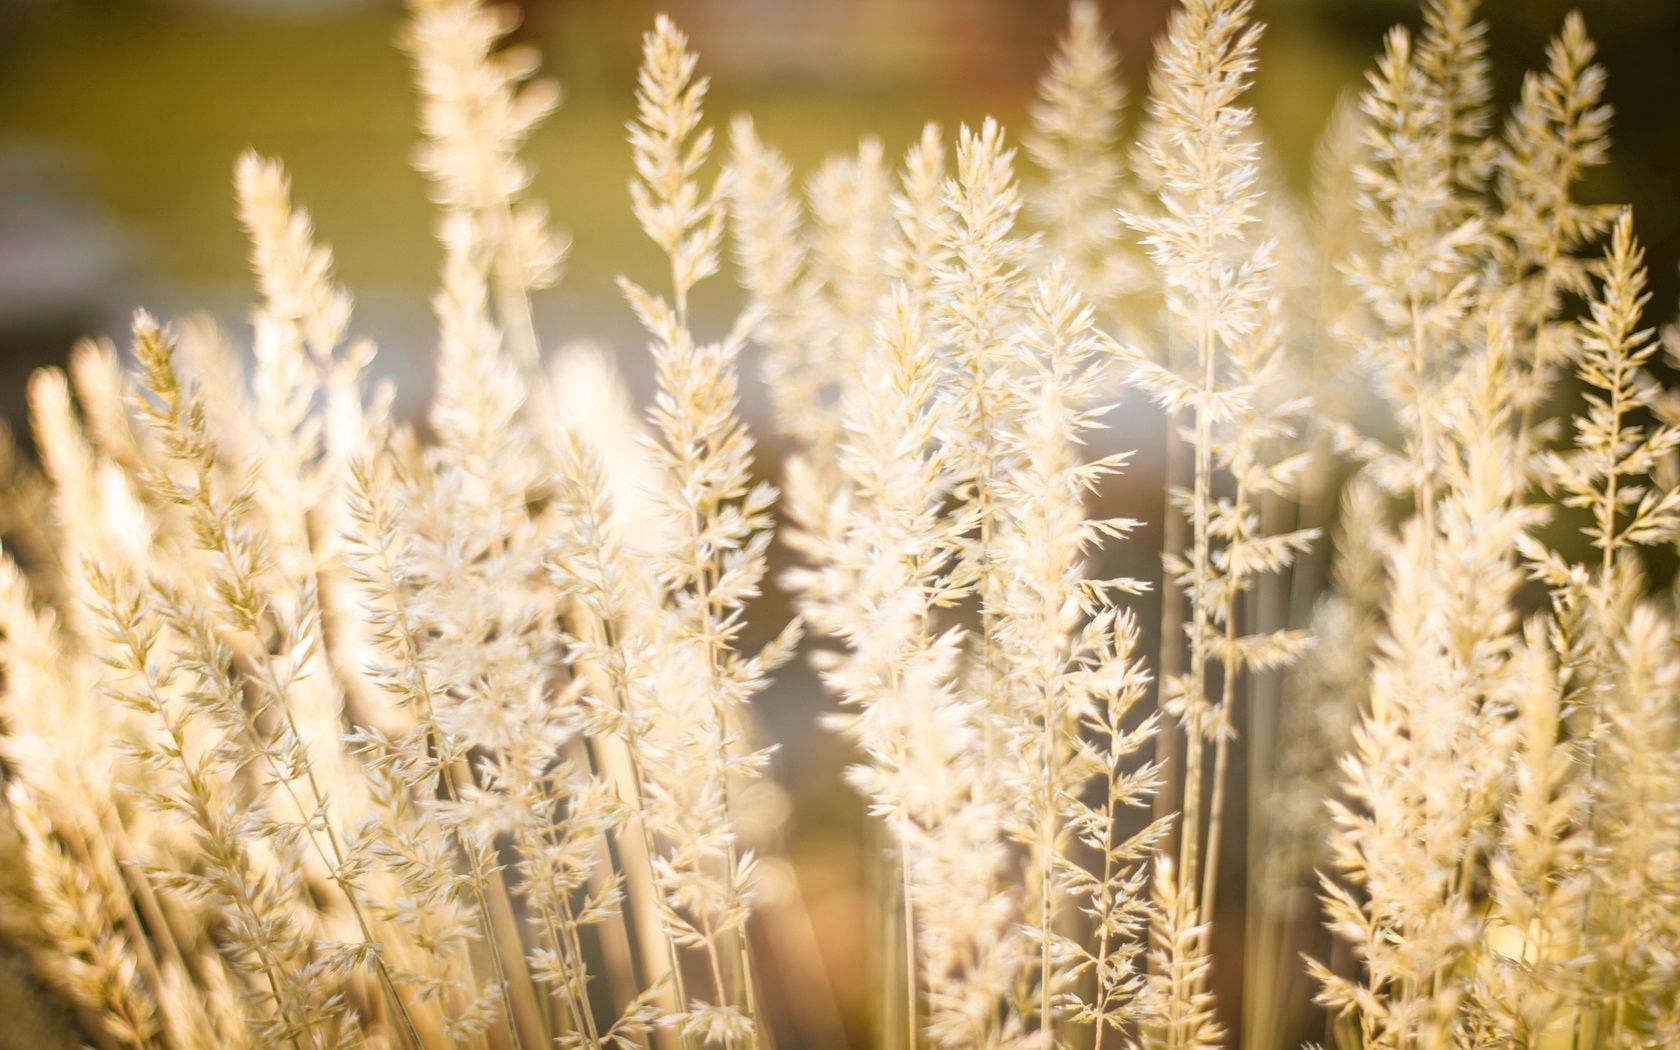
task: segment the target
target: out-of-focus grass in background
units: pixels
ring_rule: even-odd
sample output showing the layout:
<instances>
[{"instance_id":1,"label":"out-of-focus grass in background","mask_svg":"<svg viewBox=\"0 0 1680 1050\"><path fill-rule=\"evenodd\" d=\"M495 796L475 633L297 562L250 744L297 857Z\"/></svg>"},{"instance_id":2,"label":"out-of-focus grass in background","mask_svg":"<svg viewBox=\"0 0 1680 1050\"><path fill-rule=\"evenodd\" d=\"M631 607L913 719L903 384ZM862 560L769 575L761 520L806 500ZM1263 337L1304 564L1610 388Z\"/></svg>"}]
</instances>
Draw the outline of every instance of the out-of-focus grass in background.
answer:
<instances>
[{"instance_id":1,"label":"out-of-focus grass in background","mask_svg":"<svg viewBox=\"0 0 1680 1050\"><path fill-rule=\"evenodd\" d=\"M166 316L205 307L243 339L240 322L252 297L229 185L234 158L246 146L284 159L358 306L356 329L380 343L382 372L399 380L405 406L423 405L430 383L431 320L426 303L439 258L424 181L407 163L417 136L406 59L394 46L402 15L396 3L347 0L0 0L0 410L17 423L28 369L62 360L76 335L125 331L127 311L144 304ZM950 126L994 113L1015 131L1066 7L1055 0L527 0L522 38L541 47L546 74L562 81L566 102L529 145L537 192L574 239L564 283L538 301L539 328L550 343L588 336L617 346L633 389L648 389L637 331L612 282L620 271L656 280L664 265L633 222L624 188L631 169L622 127L633 113L632 88L640 35L663 8L690 32L715 87L707 110L722 143L730 115L742 111L807 174L827 154L876 133L895 158L928 118ZM1633 201L1653 265L1654 318L1672 316L1679 237L1680 128L1669 42L1680 37L1680 0L1579 0L1610 74L1609 96L1617 109L1615 163L1588 186L1589 199ZM1290 185L1305 187L1313 142L1339 92L1356 88L1388 25L1417 20L1414 0L1257 0L1257 15L1269 24L1254 98L1265 138ZM868 856L859 803L833 776L844 749L815 741L811 713L826 703L813 688L806 700L766 712L772 731L792 749L800 822L793 848L848 1022L868 1012L868 906L856 900ZM1565 0L1495 0L1487 5L1501 104L1512 97L1570 6ZM1150 43L1166 22L1170 0L1104 0L1134 100L1143 97ZM701 313L716 320L736 298L727 279L712 282Z\"/></svg>"}]
</instances>

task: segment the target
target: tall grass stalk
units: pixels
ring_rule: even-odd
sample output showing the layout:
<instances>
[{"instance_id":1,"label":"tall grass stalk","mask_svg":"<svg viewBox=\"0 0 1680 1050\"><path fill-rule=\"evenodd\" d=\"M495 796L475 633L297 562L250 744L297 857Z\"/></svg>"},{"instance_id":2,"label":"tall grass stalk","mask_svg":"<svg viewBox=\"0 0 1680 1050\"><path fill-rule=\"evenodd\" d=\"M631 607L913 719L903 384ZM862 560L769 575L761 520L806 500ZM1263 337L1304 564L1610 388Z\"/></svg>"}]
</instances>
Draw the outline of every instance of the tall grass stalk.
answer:
<instances>
[{"instance_id":1,"label":"tall grass stalk","mask_svg":"<svg viewBox=\"0 0 1680 1050\"><path fill-rule=\"evenodd\" d=\"M473 0L411 0L401 43L414 62L421 140L414 159L439 209L434 394L423 421L404 419L283 166L252 151L235 161L234 195L256 279L248 356L209 320L135 315L127 349L90 341L28 384L34 460L0 433L0 849L0 933L91 1047L744 1049L841 1038L822 998L854 976L813 968L836 919L803 914L798 869L781 847L785 800L755 707L790 702L775 672L803 648L870 832L833 866L881 872L841 923L880 933L872 1044L957 1050L1296 1045L1318 1033L1343 1048L1654 1047L1680 1044L1680 622L1665 574L1680 533L1680 398L1663 388L1643 254L1629 211L1581 199L1584 175L1609 160L1605 79L1582 17L1570 14L1503 119L1474 0L1426 0L1419 29L1390 32L1360 95L1336 109L1307 202L1283 185L1247 102L1263 32L1249 0L1185 0L1157 47L1138 132L1096 5L1077 0L1017 142L998 121L923 130L898 161L869 136L803 175L746 115L715 158L700 58L669 17L647 32L628 126L630 211L662 257L657 281L619 283L647 344L652 400L638 409L601 349L544 343L537 298L561 279L566 250L522 150L561 99L505 10ZM766 481L750 425L748 364L759 371L781 457L780 489ZM1123 415L1164 451L1165 477L1117 482L1135 463L1107 431ZM694 296L729 256L743 305L718 328ZM1164 550L1134 550L1142 523L1165 480ZM1141 621L1151 569L1160 554L1160 623ZM772 584L791 595L799 619L770 625ZM778 531L788 567L766 583Z\"/></svg>"}]
</instances>

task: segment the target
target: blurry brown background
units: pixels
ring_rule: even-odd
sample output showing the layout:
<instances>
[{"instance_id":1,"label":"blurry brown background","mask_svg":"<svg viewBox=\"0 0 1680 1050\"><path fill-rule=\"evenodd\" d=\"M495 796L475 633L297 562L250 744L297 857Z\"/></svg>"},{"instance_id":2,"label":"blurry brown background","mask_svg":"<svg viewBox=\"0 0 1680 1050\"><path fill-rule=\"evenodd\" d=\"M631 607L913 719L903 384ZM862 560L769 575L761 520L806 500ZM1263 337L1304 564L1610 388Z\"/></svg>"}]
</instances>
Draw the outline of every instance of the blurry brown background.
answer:
<instances>
[{"instance_id":1,"label":"blurry brown background","mask_svg":"<svg viewBox=\"0 0 1680 1050\"><path fill-rule=\"evenodd\" d=\"M0 0L0 413L17 422L27 370L61 360L77 335L123 332L129 310L143 304L166 316L204 308L239 335L251 294L229 186L234 157L246 146L283 158L358 304L357 329L379 341L383 374L397 377L407 407L423 406L430 383L431 316L426 301L438 260L423 180L407 166L415 135L406 61L394 45L401 15L396 3L355 0ZM784 148L802 172L871 132L896 156L930 117L950 126L994 113L1015 129L1066 11L1058 0L529 0L520 36L539 45L567 100L531 144L539 196L574 237L565 283L538 301L539 326L550 345L586 336L616 347L631 385L646 392L639 338L611 280L661 269L627 208L628 149L623 145L641 33L663 9L689 31L714 84L709 113L720 128L738 110L754 113L762 136ZM846 753L812 726L828 702L798 669L760 707L782 750L776 774L796 797L789 843L852 1041L867 1036L877 927L868 895L879 844L837 773ZM1609 96L1617 111L1615 165L1590 180L1588 198L1633 202L1653 267L1653 322L1673 317L1680 238L1680 113L1674 84L1680 65L1680 0L1584 0L1580 5L1610 73ZM1254 98L1264 135L1294 186L1304 185L1313 142L1339 92L1356 88L1388 25L1418 19L1412 0L1257 0L1257 15L1268 24ZM1494 0L1486 5L1501 102L1508 102L1571 5L1562 0ZM1170 0L1104 0L1134 100L1142 95L1151 43L1167 20ZM0 1047L38 1045L15 985L0 951ZM1160 501L1147 446L1123 499L1144 501L1127 512L1158 520ZM789 1023L817 1046L834 1017L814 996ZM716 321L735 300L726 279L700 305Z\"/></svg>"}]
</instances>

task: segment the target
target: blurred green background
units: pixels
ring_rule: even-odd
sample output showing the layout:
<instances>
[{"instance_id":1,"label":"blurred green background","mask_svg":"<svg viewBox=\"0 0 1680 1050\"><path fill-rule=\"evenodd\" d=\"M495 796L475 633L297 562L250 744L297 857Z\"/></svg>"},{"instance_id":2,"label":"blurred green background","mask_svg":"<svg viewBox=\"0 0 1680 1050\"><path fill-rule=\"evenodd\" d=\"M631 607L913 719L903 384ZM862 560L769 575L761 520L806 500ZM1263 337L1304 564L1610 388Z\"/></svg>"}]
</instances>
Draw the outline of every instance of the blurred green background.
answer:
<instances>
[{"instance_id":1,"label":"blurred green background","mask_svg":"<svg viewBox=\"0 0 1680 1050\"><path fill-rule=\"evenodd\" d=\"M0 413L17 422L28 370L61 361L78 335L122 332L135 305L169 316L206 309L239 338L252 295L229 186L234 158L247 146L284 159L358 306L355 329L378 340L382 374L398 379L403 407L423 406L430 384L432 324L427 299L439 259L425 184L407 163L416 138L406 59L395 46L402 10L390 0L0 0ZM565 281L537 302L539 328L549 346L588 337L618 348L627 380L643 394L649 382L636 328L612 283L617 272L656 277L664 268L633 223L624 186L631 170L622 127L629 118L640 35L664 9L688 30L714 85L709 112L716 126L745 110L803 173L872 132L896 156L929 118L950 126L994 114L1016 129L1066 12L1058 0L528 0L519 36L538 45L567 99L529 147L538 174L534 191L574 238ZM1653 268L1653 323L1673 318L1680 242L1680 115L1674 83L1680 64L1680 0L1584 0L1579 4L1609 70L1616 160L1587 184L1589 200L1633 202ZM866 896L878 850L854 796L837 786L844 749L809 728L826 701L793 669L765 716L785 748L777 772L796 794L799 816L789 842L842 1013L854 1039L867 1030L874 929ZM1292 186L1305 187L1313 143L1340 92L1356 89L1388 26L1419 18L1412 0L1256 0L1257 15L1269 24L1253 99L1267 141ZM1501 105L1509 102L1572 5L1564 0L1492 0L1485 7ZM1102 0L1134 99L1142 97L1152 41L1166 24L1171 0ZM700 305L704 327L736 302L728 280L715 281ZM1147 451L1125 497L1160 506ZM14 1020L12 984L0 974L0 1013ZM833 1018L793 1018L796 1031L818 1031ZM762 408L748 384L748 413Z\"/></svg>"},{"instance_id":2,"label":"blurred green background","mask_svg":"<svg viewBox=\"0 0 1680 1050\"><path fill-rule=\"evenodd\" d=\"M137 302L170 314L191 304L237 322L246 307L244 249L228 192L232 160L246 145L283 158L362 308L361 326L392 352L424 341L425 293L437 262L425 185L406 163L415 138L405 57L393 46L401 14L397 4L363 0L0 0L0 358L9 374L1 390L15 408L18 369L61 357L74 334L116 328ZM1065 13L1061 0L525 0L521 36L538 44L568 98L532 144L538 193L574 236L568 279L540 304L547 339L630 335L611 277L657 265L625 206L628 152L623 144L640 32L665 8L688 29L714 82L713 119L747 110L802 169L874 131L894 154L929 117L950 124L994 113L1014 128ZM1673 300L1680 115L1673 103L1680 7L1676 0L1586 0L1582 10L1610 68L1618 160L1588 188L1595 199L1633 201L1652 254L1660 309L1666 317ZM1303 183L1312 143L1339 91L1356 86L1387 25L1417 19L1409 0L1259 0L1257 14L1269 24L1255 99L1266 138L1295 184ZM1502 99L1509 99L1570 5L1562 0L1501 0L1486 5ZM1104 5L1136 97L1141 94L1151 42L1165 24L1170 0L1107 0ZM422 397L425 369L411 357L388 366L417 373L405 392Z\"/></svg>"}]
</instances>

